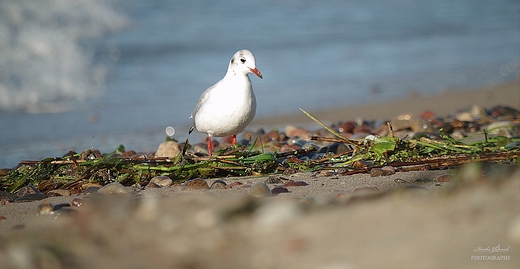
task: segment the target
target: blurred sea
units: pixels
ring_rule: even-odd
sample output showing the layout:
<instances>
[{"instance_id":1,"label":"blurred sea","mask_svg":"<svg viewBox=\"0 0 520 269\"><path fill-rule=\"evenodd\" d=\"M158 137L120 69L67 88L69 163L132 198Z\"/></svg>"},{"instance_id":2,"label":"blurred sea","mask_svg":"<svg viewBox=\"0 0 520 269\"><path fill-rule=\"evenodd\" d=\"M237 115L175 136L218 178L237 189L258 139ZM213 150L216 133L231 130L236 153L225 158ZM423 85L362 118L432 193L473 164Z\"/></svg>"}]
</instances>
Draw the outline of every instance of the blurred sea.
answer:
<instances>
[{"instance_id":1,"label":"blurred sea","mask_svg":"<svg viewBox=\"0 0 520 269\"><path fill-rule=\"evenodd\" d=\"M235 1L225 0L221 1L53 0L0 1L0 167L13 167L21 160L60 156L71 150L80 151L93 147L107 153L122 143L128 149L151 152L165 139L165 127L172 126L176 129L175 139L184 140L191 122L189 117L200 94L224 75L231 56L239 49L248 48L255 54L258 68L265 75L263 80L251 76L258 103L257 118L289 113L299 113L298 107L314 110L401 98L413 91L422 94L434 94L446 89L465 89L519 79L520 18L518 0L413 0ZM204 136L192 133L190 141L198 141Z\"/></svg>"}]
</instances>

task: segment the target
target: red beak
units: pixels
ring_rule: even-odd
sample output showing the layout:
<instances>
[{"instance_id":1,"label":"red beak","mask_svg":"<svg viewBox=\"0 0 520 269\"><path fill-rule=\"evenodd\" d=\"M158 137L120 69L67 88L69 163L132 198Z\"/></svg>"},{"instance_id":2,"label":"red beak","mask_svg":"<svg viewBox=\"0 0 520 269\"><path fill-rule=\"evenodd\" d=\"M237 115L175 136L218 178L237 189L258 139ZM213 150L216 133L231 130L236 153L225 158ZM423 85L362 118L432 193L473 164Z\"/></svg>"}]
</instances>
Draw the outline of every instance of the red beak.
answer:
<instances>
[{"instance_id":1,"label":"red beak","mask_svg":"<svg viewBox=\"0 0 520 269\"><path fill-rule=\"evenodd\" d=\"M252 69L251 67L250 70L250 71L256 75L260 78L262 79L263 77L260 71L256 68Z\"/></svg>"}]
</instances>

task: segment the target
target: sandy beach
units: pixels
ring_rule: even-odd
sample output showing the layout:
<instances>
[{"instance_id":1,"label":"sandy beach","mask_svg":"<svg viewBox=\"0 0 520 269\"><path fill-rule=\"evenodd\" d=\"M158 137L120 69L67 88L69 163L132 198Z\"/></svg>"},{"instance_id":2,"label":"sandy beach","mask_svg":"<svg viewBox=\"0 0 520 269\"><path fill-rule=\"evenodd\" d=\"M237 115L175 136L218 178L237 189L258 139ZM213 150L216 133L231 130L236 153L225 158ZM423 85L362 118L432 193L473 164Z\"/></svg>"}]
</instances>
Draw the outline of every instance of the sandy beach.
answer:
<instances>
[{"instance_id":1,"label":"sandy beach","mask_svg":"<svg viewBox=\"0 0 520 269\"><path fill-rule=\"evenodd\" d=\"M274 176L281 182L267 182L268 176L219 179L233 188L198 191L186 191L180 183L170 187L139 189L123 188L120 194L98 194L51 197L41 200L0 205L0 268L314 268L335 269L368 268L519 268L520 261L520 167L482 164L442 170L399 172L386 176L373 177L367 174L350 175L307 173ZM403 113L419 114L427 109L443 117L456 110L477 105L487 108L498 105L520 109L520 86L517 82L464 91L449 91L437 96L414 96L400 100L320 111L308 111L327 124L356 119L388 119ZM255 119L251 126L268 128L289 125L313 126L313 122L302 113L266 119ZM265 197L253 197L252 189L265 183L271 193L282 191ZM62 210L46 210L50 203ZM288 181L305 183L300 186L287 184ZM209 185L218 179L205 179Z\"/></svg>"}]
</instances>

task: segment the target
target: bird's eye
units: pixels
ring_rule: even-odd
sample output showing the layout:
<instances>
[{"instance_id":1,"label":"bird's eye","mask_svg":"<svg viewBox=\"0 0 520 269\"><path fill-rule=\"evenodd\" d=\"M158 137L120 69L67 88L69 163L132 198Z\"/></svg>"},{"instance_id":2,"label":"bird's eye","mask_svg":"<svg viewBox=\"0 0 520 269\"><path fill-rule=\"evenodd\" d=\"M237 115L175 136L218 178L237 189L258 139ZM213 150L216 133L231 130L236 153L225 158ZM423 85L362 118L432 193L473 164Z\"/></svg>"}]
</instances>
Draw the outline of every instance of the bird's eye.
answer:
<instances>
[{"instance_id":1,"label":"bird's eye","mask_svg":"<svg viewBox=\"0 0 520 269\"><path fill-rule=\"evenodd\" d=\"M247 62L246 61L246 59L242 58L239 60L243 63Z\"/></svg>"}]
</instances>

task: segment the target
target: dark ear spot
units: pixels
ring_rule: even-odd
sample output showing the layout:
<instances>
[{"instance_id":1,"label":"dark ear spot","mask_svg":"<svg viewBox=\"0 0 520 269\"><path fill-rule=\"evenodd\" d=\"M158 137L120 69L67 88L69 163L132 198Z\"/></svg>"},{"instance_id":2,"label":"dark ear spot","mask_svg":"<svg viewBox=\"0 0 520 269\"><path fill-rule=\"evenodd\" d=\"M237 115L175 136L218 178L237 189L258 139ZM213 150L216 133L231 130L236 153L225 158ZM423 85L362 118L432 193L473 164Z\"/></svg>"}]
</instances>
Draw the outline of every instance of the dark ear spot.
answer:
<instances>
[{"instance_id":1,"label":"dark ear spot","mask_svg":"<svg viewBox=\"0 0 520 269\"><path fill-rule=\"evenodd\" d=\"M234 58L231 59L231 64L235 63L234 62Z\"/></svg>"}]
</instances>

